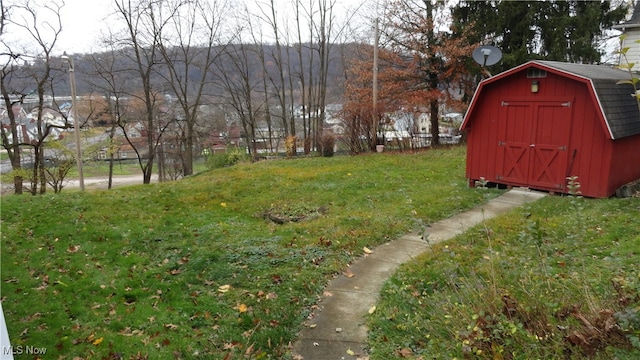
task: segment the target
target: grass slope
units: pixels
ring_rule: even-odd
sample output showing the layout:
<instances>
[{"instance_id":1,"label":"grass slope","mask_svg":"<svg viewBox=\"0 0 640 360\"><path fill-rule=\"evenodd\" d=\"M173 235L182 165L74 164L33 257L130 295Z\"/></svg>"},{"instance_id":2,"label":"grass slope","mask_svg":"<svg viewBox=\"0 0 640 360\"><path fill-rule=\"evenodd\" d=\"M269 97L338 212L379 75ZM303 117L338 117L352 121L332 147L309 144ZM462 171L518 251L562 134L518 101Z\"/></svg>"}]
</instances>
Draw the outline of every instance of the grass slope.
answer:
<instances>
[{"instance_id":1,"label":"grass slope","mask_svg":"<svg viewBox=\"0 0 640 360\"><path fill-rule=\"evenodd\" d=\"M620 199L589 199L553 196L542 199L525 208L491 220L446 243L439 244L416 260L403 266L384 286L376 312L369 318L371 359L409 358L420 359L639 359L640 352L640 198Z\"/></svg>"},{"instance_id":2,"label":"grass slope","mask_svg":"<svg viewBox=\"0 0 640 360\"><path fill-rule=\"evenodd\" d=\"M7 196L2 198L1 295L13 346L47 348L46 358L74 359L281 358L290 356L290 345L328 280L361 254L364 246L371 248L397 236L480 203L497 193L468 188L464 176L464 147L411 154L376 154L354 157L311 158L242 164L209 172L174 183L133 186L109 191L69 192L39 196ZM277 224L264 216L285 220L308 216L308 220Z\"/></svg>"}]
</instances>

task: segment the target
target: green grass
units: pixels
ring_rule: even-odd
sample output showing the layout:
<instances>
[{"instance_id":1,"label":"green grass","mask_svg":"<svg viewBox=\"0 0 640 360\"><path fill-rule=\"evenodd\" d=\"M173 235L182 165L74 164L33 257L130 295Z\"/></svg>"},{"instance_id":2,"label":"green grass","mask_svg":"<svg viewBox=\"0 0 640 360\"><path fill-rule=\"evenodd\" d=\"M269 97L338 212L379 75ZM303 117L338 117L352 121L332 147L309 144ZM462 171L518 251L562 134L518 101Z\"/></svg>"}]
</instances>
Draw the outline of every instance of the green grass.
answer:
<instances>
[{"instance_id":1,"label":"green grass","mask_svg":"<svg viewBox=\"0 0 640 360\"><path fill-rule=\"evenodd\" d=\"M375 154L353 157L314 158L268 161L213 170L176 182L82 192L73 191L39 196L6 196L2 198L1 296L13 346L47 347L47 358L82 359L151 358L155 359L194 358L290 358L289 346L329 280L362 253L364 245L371 248L407 232L479 204L500 192L469 189L464 178L464 148L457 147L447 150L434 150L413 154ZM268 214L314 215L310 220L277 224L264 218Z\"/></svg>"},{"instance_id":2,"label":"green grass","mask_svg":"<svg viewBox=\"0 0 640 360\"><path fill-rule=\"evenodd\" d=\"M109 168L108 161L93 161L83 163L83 175L86 177L106 177L109 173ZM139 166L136 162L130 161L125 162L115 162L113 168L113 175L117 176L138 175L142 173ZM74 165L67 178L68 179L77 178L77 169Z\"/></svg>"},{"instance_id":3,"label":"green grass","mask_svg":"<svg viewBox=\"0 0 640 360\"><path fill-rule=\"evenodd\" d=\"M83 173L84 177L106 177L109 173L109 166L108 161L88 161L83 164ZM116 161L113 168L113 175L116 176L141 175L142 174L139 164L135 161L132 160L122 161L123 162ZM204 159L194 162L194 173L205 171L207 168ZM78 177L77 168L74 166L71 170L66 179L75 179Z\"/></svg>"},{"instance_id":4,"label":"green grass","mask_svg":"<svg viewBox=\"0 0 640 360\"><path fill-rule=\"evenodd\" d=\"M576 359L625 359L640 358L640 269L638 261L640 253L640 199L588 199L554 196L540 200L525 208L486 222L448 242L433 246L433 250L406 264L385 284L376 312L369 318L371 359L388 359L396 357L419 359L543 359L551 358Z\"/></svg>"}]
</instances>

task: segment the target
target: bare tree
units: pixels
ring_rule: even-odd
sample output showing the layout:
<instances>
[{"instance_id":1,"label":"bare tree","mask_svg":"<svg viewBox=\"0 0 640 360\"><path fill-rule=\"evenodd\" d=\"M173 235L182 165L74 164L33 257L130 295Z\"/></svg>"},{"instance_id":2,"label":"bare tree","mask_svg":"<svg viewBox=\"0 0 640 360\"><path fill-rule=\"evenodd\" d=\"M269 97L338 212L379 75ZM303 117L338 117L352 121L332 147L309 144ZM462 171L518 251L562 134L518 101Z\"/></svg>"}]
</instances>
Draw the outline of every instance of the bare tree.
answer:
<instances>
[{"instance_id":1,"label":"bare tree","mask_svg":"<svg viewBox=\"0 0 640 360\"><path fill-rule=\"evenodd\" d=\"M131 92L128 85L127 76L129 72L127 68L119 65L118 60L119 53L113 46L115 42L107 39L105 43L109 48L102 52L97 54L92 54L89 56L90 62L93 67L91 85L100 100L96 99L92 99L92 106L96 107L98 116L103 117L108 128L107 132L106 153L109 165L108 176L108 189L111 189L113 184L113 172L117 151L120 145L116 137L116 133L118 129L126 129L127 94Z\"/></svg>"},{"instance_id":2,"label":"bare tree","mask_svg":"<svg viewBox=\"0 0 640 360\"><path fill-rule=\"evenodd\" d=\"M274 46L271 51L270 58L275 66L275 74L273 74L267 61L263 62L265 76L270 80L271 88L278 102L279 115L284 134L295 137L295 126L291 126L290 117L288 111L289 106L288 103L293 99L288 99L285 78L286 67L289 59L284 56L283 43L283 38L287 40L286 24L283 26L280 22L278 11L278 7L275 0L269 0L269 5L265 7L260 6L260 10L262 14L261 18L272 31ZM288 42L284 46L289 47ZM266 92L269 90L265 87Z\"/></svg>"},{"instance_id":3,"label":"bare tree","mask_svg":"<svg viewBox=\"0 0 640 360\"><path fill-rule=\"evenodd\" d=\"M133 92L128 94L140 107L142 111L143 124L146 141L144 152L140 144L136 144L125 134L125 138L137 153L138 162L143 173L143 183L147 184L151 182L153 167L157 149L160 144L162 131L165 127L160 123L159 114L160 100L162 96L159 92L160 84L154 82L161 63L161 40L160 36L166 23L178 10L174 7L168 7L169 13L166 17L161 16L162 11L168 9L162 7L163 3L152 0L114 0L118 19L124 24L124 30L117 45L121 50L121 54L133 61L136 67L132 72L138 82L140 92ZM166 19L160 23L158 19Z\"/></svg>"},{"instance_id":4,"label":"bare tree","mask_svg":"<svg viewBox=\"0 0 640 360\"><path fill-rule=\"evenodd\" d=\"M333 30L333 22L334 18L333 11L336 1L319 0L318 9L319 20L314 29L317 40L317 49L319 61L318 82L318 91L316 119L315 126L314 142L316 148L320 148L319 143L322 137L325 118L327 87L327 80L331 47L331 34Z\"/></svg>"},{"instance_id":5,"label":"bare tree","mask_svg":"<svg viewBox=\"0 0 640 360\"><path fill-rule=\"evenodd\" d=\"M236 28L237 42L224 48L221 58L216 63L215 75L217 79L217 85L223 90L225 102L233 111L234 117L239 120L247 143L249 152L255 159L257 155L258 115L262 108L261 101L257 97L260 81L256 81L253 71L257 68L255 62L256 54L260 54L260 44L253 44L243 41L243 34L249 34L255 38L255 33L252 27L251 16L245 7L244 16L238 19L239 23L247 24L248 30L244 25L238 24Z\"/></svg>"},{"instance_id":6,"label":"bare tree","mask_svg":"<svg viewBox=\"0 0 640 360\"><path fill-rule=\"evenodd\" d=\"M217 45L223 45L223 27L229 6L228 1L214 1L194 0L186 3L177 2L172 5L176 10L169 12L173 15L166 20L167 25L160 34L161 38L159 49L164 59L166 67L166 74L165 79L176 96L184 124L184 151L182 160L184 175L191 175L193 171L193 155L196 139L196 133L195 129L198 123L199 108L203 101L203 97L211 79L209 73L220 53L217 49ZM165 21L157 18L153 20L161 23Z\"/></svg>"},{"instance_id":7,"label":"bare tree","mask_svg":"<svg viewBox=\"0 0 640 360\"><path fill-rule=\"evenodd\" d=\"M298 136L299 132L296 125L297 105L301 105L302 131L305 153L309 152L312 146L319 150L322 133L324 125L331 54L335 34L342 32L346 25L340 28L336 27L335 0L310 0L306 3L302 0L292 0L292 12L295 23L291 24L287 22L289 13L283 14L278 12L279 8L275 0L260 4L260 18L270 30L274 43L273 50L268 61L273 62L272 70L265 66L265 73L270 81L270 87L264 91L272 91L276 98L285 133L290 136Z\"/></svg>"},{"instance_id":8,"label":"bare tree","mask_svg":"<svg viewBox=\"0 0 640 360\"><path fill-rule=\"evenodd\" d=\"M2 60L2 73L0 79L0 87L7 117L6 129L3 123L1 133L3 146L7 151L15 174L14 179L15 193L20 194L23 190L23 179L26 174L22 169L23 146L31 149L33 156L33 166L29 175L31 179L30 193L34 194L46 192L46 176L44 168L44 152L43 145L53 127L69 127L65 125L55 125L44 120L45 112L58 112L58 109L50 107L44 97L53 94L53 84L56 70L53 66L54 60L52 54L62 27L60 12L64 5L64 1L51 1L23 0L6 7L2 4L2 36L10 29L21 35L22 44L8 42L5 36L0 39ZM19 111L27 96L34 96L38 97L33 112L35 123L33 136L26 137L20 129L22 125L18 119Z\"/></svg>"}]
</instances>

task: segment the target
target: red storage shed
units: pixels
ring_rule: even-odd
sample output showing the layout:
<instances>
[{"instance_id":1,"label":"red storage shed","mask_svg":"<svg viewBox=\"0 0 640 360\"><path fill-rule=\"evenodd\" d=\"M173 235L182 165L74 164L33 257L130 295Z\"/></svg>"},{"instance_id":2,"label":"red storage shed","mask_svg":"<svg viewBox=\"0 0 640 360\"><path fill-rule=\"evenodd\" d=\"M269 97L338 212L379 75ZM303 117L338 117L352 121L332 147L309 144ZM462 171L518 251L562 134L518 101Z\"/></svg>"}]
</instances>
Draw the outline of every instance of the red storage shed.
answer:
<instances>
[{"instance_id":1,"label":"red storage shed","mask_svg":"<svg viewBox=\"0 0 640 360\"><path fill-rule=\"evenodd\" d=\"M628 72L604 66L545 61L532 61L482 81L475 93L461 127L467 134L467 158L466 171L471 187L479 180L511 186L520 186L560 193L568 193L566 177L577 176L582 195L590 197L610 197L621 186L640 178L640 112L630 84L618 84L618 81L631 79Z\"/></svg>"}]
</instances>

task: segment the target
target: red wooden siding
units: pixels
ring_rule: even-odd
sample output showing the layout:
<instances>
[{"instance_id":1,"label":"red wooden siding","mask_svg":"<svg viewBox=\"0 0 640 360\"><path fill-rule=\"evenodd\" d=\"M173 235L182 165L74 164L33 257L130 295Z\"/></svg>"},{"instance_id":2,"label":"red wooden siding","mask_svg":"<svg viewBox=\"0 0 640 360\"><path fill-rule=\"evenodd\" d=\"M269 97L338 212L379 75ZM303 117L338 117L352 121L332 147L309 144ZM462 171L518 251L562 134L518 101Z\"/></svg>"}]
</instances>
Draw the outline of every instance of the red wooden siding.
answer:
<instances>
[{"instance_id":1,"label":"red wooden siding","mask_svg":"<svg viewBox=\"0 0 640 360\"><path fill-rule=\"evenodd\" d=\"M612 149L611 164L610 168L608 172L609 176L606 194L612 194L621 186L631 181L628 179L640 179L640 136L629 137L614 141L616 146Z\"/></svg>"},{"instance_id":2,"label":"red wooden siding","mask_svg":"<svg viewBox=\"0 0 640 360\"><path fill-rule=\"evenodd\" d=\"M462 127L468 133L467 176L471 185L480 178L495 183L558 192L567 192L567 176L577 176L583 195L591 197L607 197L614 194L615 190L626 183L640 178L640 135L612 140L605 120L588 79L548 70L546 76L535 79L527 78L527 66L497 76L482 83L475 95ZM531 80L539 81L539 92L531 93Z\"/></svg>"}]
</instances>

